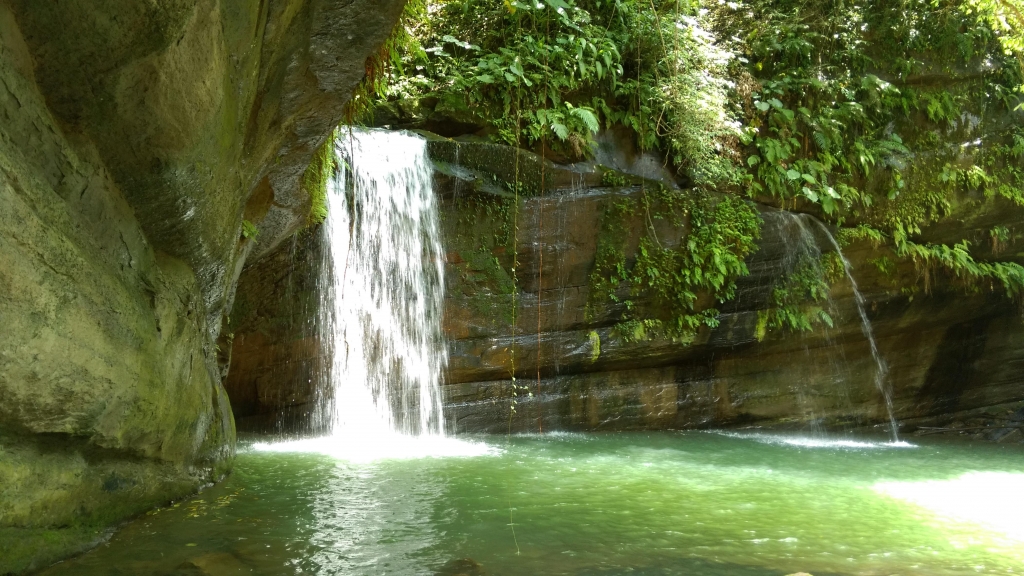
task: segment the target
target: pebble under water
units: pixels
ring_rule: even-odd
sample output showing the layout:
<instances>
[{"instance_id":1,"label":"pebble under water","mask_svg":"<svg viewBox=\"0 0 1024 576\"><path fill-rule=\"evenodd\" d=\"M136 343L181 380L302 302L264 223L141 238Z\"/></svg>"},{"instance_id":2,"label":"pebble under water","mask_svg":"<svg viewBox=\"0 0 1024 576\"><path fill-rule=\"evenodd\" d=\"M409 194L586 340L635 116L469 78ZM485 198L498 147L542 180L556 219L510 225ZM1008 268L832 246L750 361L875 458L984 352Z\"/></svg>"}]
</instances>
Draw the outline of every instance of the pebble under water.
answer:
<instances>
[{"instance_id":1,"label":"pebble under water","mask_svg":"<svg viewBox=\"0 0 1024 576\"><path fill-rule=\"evenodd\" d=\"M232 476L194 498L131 521L97 549L42 571L47 575L314 574L318 575L447 574L612 576L617 575L779 575L791 573L870 575L1024 574L1024 453L1019 446L983 445L925 439L899 445L856 439L836 442L754 433L677 432L673 433L564 434L461 438L471 455L352 461L297 446L295 450L241 448Z\"/></svg>"}]
</instances>

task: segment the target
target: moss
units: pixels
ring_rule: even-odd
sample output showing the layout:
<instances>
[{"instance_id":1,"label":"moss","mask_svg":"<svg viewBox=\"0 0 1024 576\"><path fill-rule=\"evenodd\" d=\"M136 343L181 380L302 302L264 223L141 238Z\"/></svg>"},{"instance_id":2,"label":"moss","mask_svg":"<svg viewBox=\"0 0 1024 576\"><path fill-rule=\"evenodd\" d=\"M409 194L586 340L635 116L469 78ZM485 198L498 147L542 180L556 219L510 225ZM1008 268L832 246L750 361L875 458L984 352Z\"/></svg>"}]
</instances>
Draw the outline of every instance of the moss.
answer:
<instances>
[{"instance_id":1,"label":"moss","mask_svg":"<svg viewBox=\"0 0 1024 576\"><path fill-rule=\"evenodd\" d=\"M310 197L310 210L307 221L307 225L312 226L322 223L326 218L328 210L327 203L328 188L330 180L333 176L337 167L334 148L337 135L335 130L313 155L310 163L303 174L302 183L303 188Z\"/></svg>"},{"instance_id":2,"label":"moss","mask_svg":"<svg viewBox=\"0 0 1024 576\"><path fill-rule=\"evenodd\" d=\"M104 532L97 528L88 528L78 527L55 529L39 529L0 527L0 540L4 546L4 552L0 557L0 574L15 574L44 567L63 558L88 549L104 536Z\"/></svg>"}]
</instances>

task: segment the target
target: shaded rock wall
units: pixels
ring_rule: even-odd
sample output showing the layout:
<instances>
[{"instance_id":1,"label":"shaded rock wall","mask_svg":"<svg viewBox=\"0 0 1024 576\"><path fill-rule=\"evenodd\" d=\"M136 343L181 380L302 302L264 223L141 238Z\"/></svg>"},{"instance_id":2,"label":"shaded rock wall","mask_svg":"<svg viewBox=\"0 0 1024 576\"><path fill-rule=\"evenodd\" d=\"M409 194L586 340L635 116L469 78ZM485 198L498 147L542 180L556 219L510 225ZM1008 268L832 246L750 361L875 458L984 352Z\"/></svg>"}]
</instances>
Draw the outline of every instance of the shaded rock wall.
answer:
<instances>
[{"instance_id":1,"label":"shaded rock wall","mask_svg":"<svg viewBox=\"0 0 1024 576\"><path fill-rule=\"evenodd\" d=\"M325 251L321 228L317 227L303 232L283 243L265 257L243 271L228 328L233 337L231 364L224 385L230 397L238 431L265 433L299 433L317 431L317 398L329 388L325 383L330 361L321 349L318 315L324 293L320 281L321 264Z\"/></svg>"},{"instance_id":2,"label":"shaded rock wall","mask_svg":"<svg viewBox=\"0 0 1024 576\"><path fill-rule=\"evenodd\" d=\"M230 470L236 430L221 381L231 343L221 338L221 324L246 257L264 254L305 223L310 201L297 184L313 152L338 123L348 96L364 74L364 62L395 24L403 2L359 0L173 0L169 2L2 0L0 8L0 292L0 574L34 568L95 543L107 526L151 507L188 494ZM259 224L259 243L243 240L239 234L243 218Z\"/></svg>"}]
</instances>

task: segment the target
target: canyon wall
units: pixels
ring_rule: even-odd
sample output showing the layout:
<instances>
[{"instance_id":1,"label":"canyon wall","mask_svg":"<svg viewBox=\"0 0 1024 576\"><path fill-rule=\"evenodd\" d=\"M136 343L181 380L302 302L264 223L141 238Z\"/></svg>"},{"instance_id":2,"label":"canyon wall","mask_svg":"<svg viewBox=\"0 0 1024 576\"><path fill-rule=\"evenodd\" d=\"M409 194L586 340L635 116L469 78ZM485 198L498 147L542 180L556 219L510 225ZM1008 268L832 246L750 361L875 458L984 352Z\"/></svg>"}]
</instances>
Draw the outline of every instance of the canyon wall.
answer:
<instances>
[{"instance_id":1,"label":"canyon wall","mask_svg":"<svg viewBox=\"0 0 1024 576\"><path fill-rule=\"evenodd\" d=\"M460 142L429 135L446 252L445 328L451 358L444 382L448 421L457 432L663 429L756 426L814 431L888 428L888 412L851 281L841 272L830 279L830 300L822 304L832 315L833 327L820 322L810 331L758 329L759 316L774 306L772 293L792 270L792 254L809 242L817 254L835 253L831 235L838 232L810 216L758 203L763 225L757 251L746 259L750 274L739 279L735 298L721 304L718 327L701 327L690 341L627 338L620 332L623 304L592 300L594 263L609 206L635 199L659 184L657 166L627 152L609 160L619 171L592 163L561 167L522 150L466 139ZM954 422L1022 419L1024 403L1024 329L1018 304L997 290L966 293L934 273L925 290L920 278L929 272L906 262L884 270L877 264L882 256L898 260L890 250L861 239L844 247L887 373L882 385L892 393L894 414L905 432ZM246 269L240 302L261 302L236 308L234 362L229 377L228 394L245 402L247 429L262 431L309 430L294 421L314 412L318 342L302 311L316 307L315 266L321 238L311 234ZM963 203L953 217L921 232L929 241L940 242L968 231L983 240L993 224L1016 225L1024 215L1021 208L994 197ZM634 263L639 238L651 228L667 248L686 241L689 230L638 212L620 222L627 231L626 266ZM517 177L535 190L517 198L503 183ZM1017 260L1019 246L1012 242L990 255ZM546 187L538 194L542 165ZM620 302L631 295L622 287Z\"/></svg>"},{"instance_id":2,"label":"canyon wall","mask_svg":"<svg viewBox=\"0 0 1024 576\"><path fill-rule=\"evenodd\" d=\"M229 472L236 445L231 407L221 383L231 345L221 329L246 257L267 252L305 224L311 200L298 183L312 155L340 121L346 101L365 72L365 61L393 28L404 2L317 0L174 0L167 3L3 0L0 7L0 257L0 574L15 573L41 566L100 541L110 525L152 507L189 494ZM260 233L256 242L242 236L242 220L253 222Z\"/></svg>"}]
</instances>

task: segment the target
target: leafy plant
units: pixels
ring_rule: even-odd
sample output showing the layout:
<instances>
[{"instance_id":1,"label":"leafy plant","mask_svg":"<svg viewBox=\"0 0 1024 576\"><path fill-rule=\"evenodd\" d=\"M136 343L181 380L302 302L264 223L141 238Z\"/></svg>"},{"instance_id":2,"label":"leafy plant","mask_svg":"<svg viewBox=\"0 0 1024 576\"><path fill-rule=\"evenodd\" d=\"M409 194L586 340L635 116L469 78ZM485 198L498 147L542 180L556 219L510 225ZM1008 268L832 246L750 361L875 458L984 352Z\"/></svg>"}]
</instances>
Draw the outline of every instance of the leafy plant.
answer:
<instances>
[{"instance_id":1,"label":"leafy plant","mask_svg":"<svg viewBox=\"0 0 1024 576\"><path fill-rule=\"evenodd\" d=\"M755 250L760 231L760 217L749 203L729 195L717 196L700 189L681 191L659 188L652 190L642 189L634 195L610 202L603 217L595 265L591 275L591 291L588 313L592 318L610 302L621 305L624 311L617 327L617 334L628 342L663 336L681 342L689 342L701 326L716 327L718 313L713 305L733 298L736 278L748 273L744 258ZM640 239L633 262L627 263L625 247L629 217L640 218L644 223L645 234ZM687 231L677 245L664 244L656 235L654 220L668 220L672 227ZM628 296L622 297L620 287L628 287Z\"/></svg>"},{"instance_id":2,"label":"leafy plant","mask_svg":"<svg viewBox=\"0 0 1024 576\"><path fill-rule=\"evenodd\" d=\"M255 224L247 220L242 220L242 237L256 242L259 231Z\"/></svg>"},{"instance_id":3,"label":"leafy plant","mask_svg":"<svg viewBox=\"0 0 1024 576\"><path fill-rule=\"evenodd\" d=\"M416 42L405 47L405 66L390 68L390 84L383 94L387 100L436 98L440 110L488 124L495 139L517 146L550 148L557 153L580 159L590 152L594 136L602 126L620 125L634 130L643 149L662 148L679 168L700 183L732 179L733 173L723 149L738 136L738 126L727 107L729 81L724 77L731 54L716 43L696 3L661 0L558 0L493 2L488 0L431 0L421 20L406 25Z\"/></svg>"}]
</instances>

